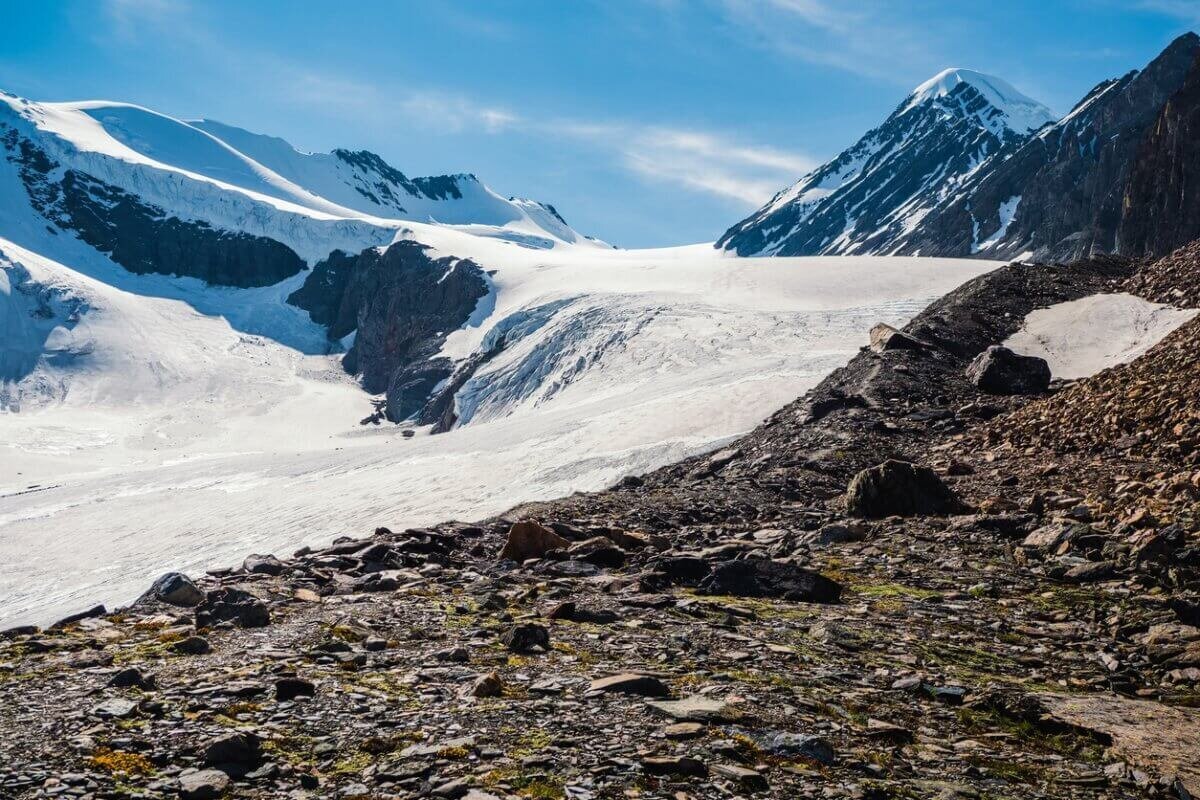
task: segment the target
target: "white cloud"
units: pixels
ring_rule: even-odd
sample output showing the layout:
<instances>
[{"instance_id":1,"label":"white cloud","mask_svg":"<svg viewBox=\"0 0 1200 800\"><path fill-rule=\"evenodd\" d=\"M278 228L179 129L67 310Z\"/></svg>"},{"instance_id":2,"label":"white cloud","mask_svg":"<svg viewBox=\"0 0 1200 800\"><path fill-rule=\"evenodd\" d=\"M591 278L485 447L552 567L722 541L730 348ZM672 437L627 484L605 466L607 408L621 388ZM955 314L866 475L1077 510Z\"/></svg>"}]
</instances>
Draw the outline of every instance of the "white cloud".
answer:
<instances>
[{"instance_id":1,"label":"white cloud","mask_svg":"<svg viewBox=\"0 0 1200 800\"><path fill-rule=\"evenodd\" d=\"M550 123L546 128L548 133L570 136L611 154L619 166L645 179L672 184L689 190L717 196L748 206L761 205L779 190L813 168L815 162L806 156L769 147L750 145L717 133L658 126L644 127L626 123L573 122Z\"/></svg>"}]
</instances>

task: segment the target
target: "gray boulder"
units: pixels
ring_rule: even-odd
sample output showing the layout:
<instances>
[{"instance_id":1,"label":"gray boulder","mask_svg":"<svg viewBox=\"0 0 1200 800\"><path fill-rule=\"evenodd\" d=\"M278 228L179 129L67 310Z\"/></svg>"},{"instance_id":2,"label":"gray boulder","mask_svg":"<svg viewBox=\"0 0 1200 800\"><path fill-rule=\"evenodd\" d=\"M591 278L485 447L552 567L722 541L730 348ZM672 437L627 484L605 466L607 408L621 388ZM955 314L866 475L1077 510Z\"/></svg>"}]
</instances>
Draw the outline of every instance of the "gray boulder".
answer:
<instances>
[{"instance_id":1,"label":"gray boulder","mask_svg":"<svg viewBox=\"0 0 1200 800\"><path fill-rule=\"evenodd\" d=\"M933 470L927 467L896 460L889 460L881 464L858 473L851 481L847 489L846 509L851 516L870 518L893 516L926 516L951 514L965 510L965 506Z\"/></svg>"},{"instance_id":2,"label":"gray boulder","mask_svg":"<svg viewBox=\"0 0 1200 800\"><path fill-rule=\"evenodd\" d=\"M1019 355L1005 347L995 345L990 347L974 359L966 369L967 378L982 391L989 394L1006 395L1040 394L1046 391L1051 379L1051 371L1046 361L1039 357Z\"/></svg>"},{"instance_id":3,"label":"gray boulder","mask_svg":"<svg viewBox=\"0 0 1200 800\"><path fill-rule=\"evenodd\" d=\"M191 579L179 572L169 572L157 579L152 585L149 593L153 598L172 605L183 607L194 607L203 601L205 596L203 591L199 589Z\"/></svg>"}]
</instances>

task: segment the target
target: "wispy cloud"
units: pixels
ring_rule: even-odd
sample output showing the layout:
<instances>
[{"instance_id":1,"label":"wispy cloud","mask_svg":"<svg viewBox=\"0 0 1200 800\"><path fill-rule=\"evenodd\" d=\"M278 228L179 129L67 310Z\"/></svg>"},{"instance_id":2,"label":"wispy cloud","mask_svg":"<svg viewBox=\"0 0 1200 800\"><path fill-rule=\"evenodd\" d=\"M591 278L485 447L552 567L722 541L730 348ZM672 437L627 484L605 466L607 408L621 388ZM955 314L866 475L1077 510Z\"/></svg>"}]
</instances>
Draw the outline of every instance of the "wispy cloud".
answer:
<instances>
[{"instance_id":1,"label":"wispy cloud","mask_svg":"<svg viewBox=\"0 0 1200 800\"><path fill-rule=\"evenodd\" d=\"M740 205L755 206L764 202L780 189L811 169L816 163L806 156L769 147L748 144L719 133L659 126L640 126L628 123L577 122L553 122L543 126L548 133L570 136L593 148L609 154L620 167L650 181L669 184L733 201Z\"/></svg>"},{"instance_id":2,"label":"wispy cloud","mask_svg":"<svg viewBox=\"0 0 1200 800\"><path fill-rule=\"evenodd\" d=\"M114 33L124 41L134 38L142 26L148 24L161 24L186 13L190 8L185 0L104 0L103 9L109 19Z\"/></svg>"},{"instance_id":3,"label":"wispy cloud","mask_svg":"<svg viewBox=\"0 0 1200 800\"><path fill-rule=\"evenodd\" d=\"M1200 3L1195 0L1142 0L1136 5L1145 10L1173 17L1189 24L1200 24Z\"/></svg>"},{"instance_id":4,"label":"wispy cloud","mask_svg":"<svg viewBox=\"0 0 1200 800\"><path fill-rule=\"evenodd\" d=\"M911 86L944 66L941 42L954 32L943 29L952 22L921 13L921 2L897 4L879 0L861 0L853 4L826 0L707 0L727 21L730 31L744 44L765 49L785 58L837 69L873 79Z\"/></svg>"}]
</instances>

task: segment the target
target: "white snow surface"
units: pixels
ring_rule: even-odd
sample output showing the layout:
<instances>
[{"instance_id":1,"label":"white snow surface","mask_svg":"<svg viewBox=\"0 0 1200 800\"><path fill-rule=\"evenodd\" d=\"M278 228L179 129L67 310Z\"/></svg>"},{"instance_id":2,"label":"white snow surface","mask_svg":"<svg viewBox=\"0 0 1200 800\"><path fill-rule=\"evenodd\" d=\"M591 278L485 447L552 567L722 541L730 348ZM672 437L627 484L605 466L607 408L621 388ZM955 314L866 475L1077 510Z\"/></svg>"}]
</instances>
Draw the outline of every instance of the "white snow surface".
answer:
<instances>
[{"instance_id":1,"label":"white snow surface","mask_svg":"<svg viewBox=\"0 0 1200 800\"><path fill-rule=\"evenodd\" d=\"M705 245L627 252L572 244L542 251L437 226L415 226L408 232L442 252L469 256L493 271L494 292L479 308L473 325L452 335L445 352L459 356L475 351L489 334L516 341L469 383L459 400L469 424L442 435L404 439L397 427L358 425L371 410L369 400L329 356L306 355L275 340L237 331L224 317L204 313L165 292L142 294L134 279L112 287L4 240L0 242L6 284L0 303L28 297L15 290L15 274L87 305L72 325L51 325L78 356L56 362L49 347L31 374L62 396L0 417L0 625L51 620L94 602L126 603L168 568L193 572L234 562L250 552L282 552L375 528L483 517L524 501L601 488L617 480L721 445L790 401L852 355L878 320L899 325L934 297L997 265L977 260L858 258L738 259ZM24 332L21 348L29 351L41 334ZM0 326L24 311L0 310Z\"/></svg>"},{"instance_id":2,"label":"white snow surface","mask_svg":"<svg viewBox=\"0 0 1200 800\"><path fill-rule=\"evenodd\" d=\"M991 105L1002 112L1001 121L1010 129L1023 134L1032 132L1058 119L1050 109L1022 93L1006 81L998 77L963 68L949 68L937 74L914 89L905 106L908 110L930 100L944 98L960 84L967 83L980 92Z\"/></svg>"},{"instance_id":3,"label":"white snow surface","mask_svg":"<svg viewBox=\"0 0 1200 800\"><path fill-rule=\"evenodd\" d=\"M1021 329L1003 343L1016 353L1041 357L1047 361L1055 378L1076 379L1092 376L1107 368L1133 361L1199 312L1195 309L1180 309L1146 300L1127 293L1093 295L1033 311L1027 316Z\"/></svg>"},{"instance_id":4,"label":"white snow surface","mask_svg":"<svg viewBox=\"0 0 1200 800\"><path fill-rule=\"evenodd\" d=\"M96 602L128 603L164 570L196 572L257 552L280 552L374 529L483 517L523 502L594 489L725 443L799 395L858 350L874 322L902 323L929 301L997 264L980 260L889 258L738 259L706 244L653 250L617 250L576 235L545 206L458 184L475 210L459 218L446 209L419 219L379 216L340 181L370 178L338 172L346 162L299 152L285 142L208 123L191 125L141 108L111 103L37 104L0 94L0 121L34 140L62 165L91 173L179 216L283 241L311 263L337 248L353 251L411 237L441 255L472 259L487 271L491 290L462 329L449 334L442 354L460 361L503 340L505 346L455 396L461 425L444 435L404 438L398 427L363 425L374 400L342 371L322 328L284 299L305 281L307 271L268 288L236 289L165 275L134 275L34 211L12 161L0 157L0 624L45 623Z\"/></svg>"}]
</instances>

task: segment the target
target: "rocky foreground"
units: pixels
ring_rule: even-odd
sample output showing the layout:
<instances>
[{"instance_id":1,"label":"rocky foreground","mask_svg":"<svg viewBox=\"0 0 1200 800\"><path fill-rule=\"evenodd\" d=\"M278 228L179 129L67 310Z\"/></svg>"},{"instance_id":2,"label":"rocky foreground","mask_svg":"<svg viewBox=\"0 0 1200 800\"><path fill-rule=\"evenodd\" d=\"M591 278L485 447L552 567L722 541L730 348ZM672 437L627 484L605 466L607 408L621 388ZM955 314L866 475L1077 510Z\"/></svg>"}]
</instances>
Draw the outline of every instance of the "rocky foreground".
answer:
<instances>
[{"instance_id":1,"label":"rocky foreground","mask_svg":"<svg viewBox=\"0 0 1200 800\"><path fill-rule=\"evenodd\" d=\"M1155 264L1103 261L1061 266L1015 264L972 282L934 304L901 331L876 329L871 348L730 448L625 481L610 491L517 508L504 518L347 538L285 558L257 555L201 578L165 575L136 604L111 614L100 607L50 627L0 632L0 797L20 797L665 798L1123 798L1200 796L1200 523L1198 321L1182 327L1140 360L1070 386L1046 385L1048 370L996 348L1033 308L1104 291L1129 291L1164 300L1200 285L1195 251Z\"/></svg>"}]
</instances>

